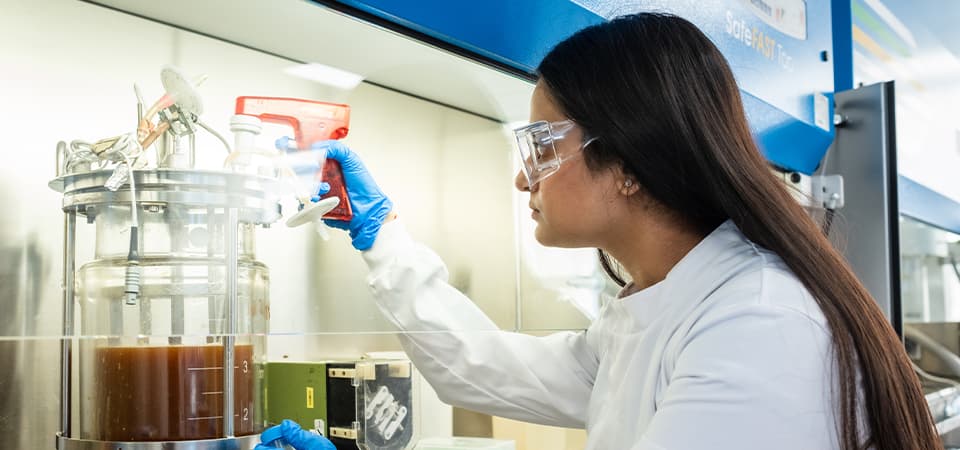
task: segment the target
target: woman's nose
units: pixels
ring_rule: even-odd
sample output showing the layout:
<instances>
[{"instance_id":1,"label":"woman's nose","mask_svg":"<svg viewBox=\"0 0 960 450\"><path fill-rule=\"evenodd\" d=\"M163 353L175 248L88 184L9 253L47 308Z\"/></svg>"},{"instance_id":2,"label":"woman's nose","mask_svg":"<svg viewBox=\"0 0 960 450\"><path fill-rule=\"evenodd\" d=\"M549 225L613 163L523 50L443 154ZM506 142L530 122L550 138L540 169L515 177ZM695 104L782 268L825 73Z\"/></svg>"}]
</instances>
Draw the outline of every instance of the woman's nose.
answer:
<instances>
[{"instance_id":1,"label":"woman's nose","mask_svg":"<svg viewBox=\"0 0 960 450\"><path fill-rule=\"evenodd\" d=\"M514 184L517 189L522 192L528 192L531 190L528 182L523 170L519 170L515 177Z\"/></svg>"}]
</instances>

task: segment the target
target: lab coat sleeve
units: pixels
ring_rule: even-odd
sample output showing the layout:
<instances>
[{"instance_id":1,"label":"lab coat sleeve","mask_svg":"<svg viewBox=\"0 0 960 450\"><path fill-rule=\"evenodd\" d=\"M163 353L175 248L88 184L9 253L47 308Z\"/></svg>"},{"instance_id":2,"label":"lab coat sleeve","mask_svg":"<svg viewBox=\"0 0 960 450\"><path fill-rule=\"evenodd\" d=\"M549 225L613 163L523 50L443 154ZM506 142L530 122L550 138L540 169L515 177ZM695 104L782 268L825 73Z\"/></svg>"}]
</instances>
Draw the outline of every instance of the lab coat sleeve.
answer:
<instances>
[{"instance_id":1,"label":"lab coat sleeve","mask_svg":"<svg viewBox=\"0 0 960 450\"><path fill-rule=\"evenodd\" d=\"M400 223L393 221L383 226L373 247L363 254L370 268L368 283L381 310L402 332L399 337L406 352L443 401L449 404L494 415L554 426L584 428L588 402L598 364L597 356L587 343L586 332L564 332L542 337L502 331L471 301L447 282L448 276L446 268L437 255L424 246L413 242Z\"/></svg>"},{"instance_id":2,"label":"lab coat sleeve","mask_svg":"<svg viewBox=\"0 0 960 450\"><path fill-rule=\"evenodd\" d=\"M829 333L818 320L798 310L776 306L757 304L726 308L701 319L685 338L675 361L669 383L657 405L657 410L649 427L632 450L689 450L710 448L747 450L832 448L833 435L825 435L824 430L834 430L829 380L833 380Z\"/></svg>"}]
</instances>

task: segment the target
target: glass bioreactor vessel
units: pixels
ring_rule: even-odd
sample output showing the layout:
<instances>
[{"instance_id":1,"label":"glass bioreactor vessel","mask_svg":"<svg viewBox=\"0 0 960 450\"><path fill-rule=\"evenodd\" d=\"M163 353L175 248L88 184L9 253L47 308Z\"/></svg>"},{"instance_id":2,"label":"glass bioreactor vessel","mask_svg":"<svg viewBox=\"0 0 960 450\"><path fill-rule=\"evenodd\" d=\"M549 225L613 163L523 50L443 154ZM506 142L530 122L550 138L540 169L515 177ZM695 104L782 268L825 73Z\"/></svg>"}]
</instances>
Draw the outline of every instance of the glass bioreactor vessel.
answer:
<instances>
[{"instance_id":1,"label":"glass bioreactor vessel","mask_svg":"<svg viewBox=\"0 0 960 450\"><path fill-rule=\"evenodd\" d=\"M261 392L269 311L269 271L256 255L255 228L270 225L280 218L280 176L268 152L251 152L239 159L235 147L224 169L202 170L195 168L195 133L201 126L216 134L199 119L201 105L192 86L174 68L165 68L162 77L167 94L145 112L141 112L138 131L90 143L76 141L58 144L58 174L49 186L63 194L64 230L64 310L61 382L61 431L56 440L60 450L217 449L252 449L264 426ZM256 128L256 117L234 118L234 130ZM217 135L229 151L229 143Z\"/></svg>"}]
</instances>

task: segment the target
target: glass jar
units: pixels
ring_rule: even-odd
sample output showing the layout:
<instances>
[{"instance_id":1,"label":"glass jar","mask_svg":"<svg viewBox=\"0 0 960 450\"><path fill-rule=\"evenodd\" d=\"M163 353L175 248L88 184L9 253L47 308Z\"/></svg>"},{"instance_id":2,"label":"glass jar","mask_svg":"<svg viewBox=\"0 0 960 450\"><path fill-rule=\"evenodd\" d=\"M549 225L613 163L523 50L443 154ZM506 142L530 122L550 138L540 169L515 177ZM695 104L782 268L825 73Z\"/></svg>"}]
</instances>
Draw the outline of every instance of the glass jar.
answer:
<instances>
[{"instance_id":1,"label":"glass jar","mask_svg":"<svg viewBox=\"0 0 960 450\"><path fill-rule=\"evenodd\" d=\"M160 171L137 173L138 223L133 229L128 191L109 192L97 189L91 196L89 188L101 182L94 173L65 179L65 209L74 207L87 222L78 221L76 248L93 257L76 271L74 297L78 306L78 342L72 365L78 411L73 438L108 442L187 441L256 435L264 429L262 387L269 317L269 269L255 258L255 227L273 222L277 215L276 203L266 189L257 189L258 178L241 175ZM131 233L135 228L138 233L139 296L132 302L126 301ZM227 401L232 399L232 414L224 414ZM233 367L224 366L232 353ZM235 280L236 296L231 299Z\"/></svg>"}]
</instances>

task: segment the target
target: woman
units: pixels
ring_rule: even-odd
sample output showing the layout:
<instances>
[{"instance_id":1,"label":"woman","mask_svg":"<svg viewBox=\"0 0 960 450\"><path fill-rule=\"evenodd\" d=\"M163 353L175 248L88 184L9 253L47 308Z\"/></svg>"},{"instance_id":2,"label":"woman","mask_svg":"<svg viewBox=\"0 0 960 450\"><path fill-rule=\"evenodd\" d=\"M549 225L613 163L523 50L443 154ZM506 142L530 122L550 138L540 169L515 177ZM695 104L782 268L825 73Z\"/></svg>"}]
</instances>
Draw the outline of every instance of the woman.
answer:
<instances>
[{"instance_id":1,"label":"woman","mask_svg":"<svg viewBox=\"0 0 960 450\"><path fill-rule=\"evenodd\" d=\"M516 131L525 162L515 186L529 195L538 242L551 247L597 247L605 269L624 288L586 331L534 337L500 331L468 300L447 284L445 267L433 252L411 241L357 156L337 142L326 145L327 157L341 161L356 217L349 223L331 224L348 230L371 268L369 283L382 310L401 330L447 332L403 334L401 340L408 354L445 402L475 410L543 424L588 429L588 449L861 449L894 450L943 448L903 346L877 305L811 219L770 172L750 133L734 78L723 56L705 35L684 19L664 14L636 14L582 30L556 46L541 63L531 106L532 125ZM615 259L633 282L609 269Z\"/></svg>"}]
</instances>

